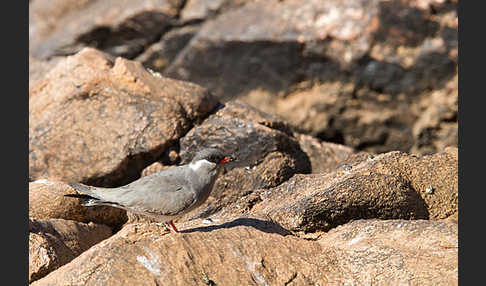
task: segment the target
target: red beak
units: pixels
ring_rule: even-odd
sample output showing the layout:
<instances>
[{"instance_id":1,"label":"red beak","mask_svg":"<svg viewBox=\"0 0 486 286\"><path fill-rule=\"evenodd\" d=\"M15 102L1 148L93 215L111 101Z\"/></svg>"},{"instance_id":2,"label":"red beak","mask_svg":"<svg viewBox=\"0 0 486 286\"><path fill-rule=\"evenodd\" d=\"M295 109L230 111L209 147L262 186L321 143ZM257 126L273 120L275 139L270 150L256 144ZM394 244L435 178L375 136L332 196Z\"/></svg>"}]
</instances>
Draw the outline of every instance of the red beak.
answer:
<instances>
[{"instance_id":1,"label":"red beak","mask_svg":"<svg viewBox=\"0 0 486 286\"><path fill-rule=\"evenodd\" d=\"M219 164L222 164L226 163L230 161L230 158L226 156L226 157L219 161Z\"/></svg>"}]
</instances>

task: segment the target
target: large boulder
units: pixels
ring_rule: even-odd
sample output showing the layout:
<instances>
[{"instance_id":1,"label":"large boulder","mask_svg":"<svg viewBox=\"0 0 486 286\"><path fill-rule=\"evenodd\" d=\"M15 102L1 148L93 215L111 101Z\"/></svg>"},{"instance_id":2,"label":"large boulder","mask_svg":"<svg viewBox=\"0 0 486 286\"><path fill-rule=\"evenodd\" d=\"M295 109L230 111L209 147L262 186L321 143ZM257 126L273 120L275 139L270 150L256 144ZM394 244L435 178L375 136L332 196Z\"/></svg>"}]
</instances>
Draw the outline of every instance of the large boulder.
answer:
<instances>
[{"instance_id":1,"label":"large boulder","mask_svg":"<svg viewBox=\"0 0 486 286\"><path fill-rule=\"evenodd\" d=\"M448 149L444 152L433 155L420 157L399 152L393 152L354 160L350 159L349 163L343 162L334 172L308 175L296 175L276 188L254 191L251 197L244 197L235 204L223 210L223 214L243 212L243 210L264 215L288 229L295 232L304 233L329 230L352 220L377 218L384 219L443 219L457 213L458 192L457 177L458 179L457 150Z\"/></svg>"},{"instance_id":2,"label":"large boulder","mask_svg":"<svg viewBox=\"0 0 486 286\"><path fill-rule=\"evenodd\" d=\"M59 181L76 181L99 186L120 186L140 177L140 172L147 166L163 156L183 136L199 121L206 117L217 105L217 100L206 90L195 84L164 78L146 71L140 63L119 58L114 59L107 55L91 48L86 48L77 54L63 60L42 79L37 81L29 90L29 176L31 180L48 179Z\"/></svg>"},{"instance_id":3,"label":"large boulder","mask_svg":"<svg viewBox=\"0 0 486 286\"><path fill-rule=\"evenodd\" d=\"M72 220L87 223L91 222L108 225L114 229L119 229L120 226L127 221L126 211L116 208L105 206L87 207L83 206L81 200L63 196L65 195L78 193L74 189L64 182L56 182L45 180L39 180L29 183L29 217L45 220L50 219L59 219Z\"/></svg>"},{"instance_id":4,"label":"large boulder","mask_svg":"<svg viewBox=\"0 0 486 286\"><path fill-rule=\"evenodd\" d=\"M106 226L92 223L86 224L78 222L60 219L38 220L29 218L29 283L41 278L54 270L67 263L97 243L111 236L112 232L110 228Z\"/></svg>"},{"instance_id":5,"label":"large boulder","mask_svg":"<svg viewBox=\"0 0 486 286\"><path fill-rule=\"evenodd\" d=\"M449 222L392 220L388 221L357 221L336 229L317 240L307 240L283 233L278 225L253 218L224 221L215 225L187 229L175 236L153 224L129 224L113 236L88 250L69 263L32 284L36 286L43 285L118 285L122 284L137 285L321 285L329 284L344 285L352 284L396 285L405 281L416 281L421 285L457 285L458 274L457 269L457 224Z\"/></svg>"},{"instance_id":6,"label":"large boulder","mask_svg":"<svg viewBox=\"0 0 486 286\"><path fill-rule=\"evenodd\" d=\"M78 52L84 47L90 46L102 50L115 56L120 56L132 58L145 49L145 47L158 40L173 24L181 6L184 1L178 0L146 0L140 1L122 0L61 1L37 0L29 4L29 49L31 54L37 58L46 59L53 56L70 55Z\"/></svg>"},{"instance_id":7,"label":"large boulder","mask_svg":"<svg viewBox=\"0 0 486 286\"><path fill-rule=\"evenodd\" d=\"M301 148L308 156L311 164L312 173L319 173L330 172L337 168L342 163L348 159L353 155L356 155L355 151L353 148L338 144L322 141L317 138L305 134L295 133L293 134L297 139Z\"/></svg>"}]
</instances>

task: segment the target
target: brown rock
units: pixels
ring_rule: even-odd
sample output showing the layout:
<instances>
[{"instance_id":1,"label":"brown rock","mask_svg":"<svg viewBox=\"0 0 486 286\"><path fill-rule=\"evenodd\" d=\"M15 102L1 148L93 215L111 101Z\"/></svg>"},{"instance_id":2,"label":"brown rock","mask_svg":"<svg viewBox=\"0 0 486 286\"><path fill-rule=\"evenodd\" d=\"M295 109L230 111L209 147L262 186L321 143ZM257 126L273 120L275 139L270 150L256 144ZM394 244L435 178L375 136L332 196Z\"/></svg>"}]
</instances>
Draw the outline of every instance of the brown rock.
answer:
<instances>
[{"instance_id":1,"label":"brown rock","mask_svg":"<svg viewBox=\"0 0 486 286\"><path fill-rule=\"evenodd\" d=\"M99 186L119 186L130 182L140 177L141 170L158 159L192 127L194 123L202 119L216 106L217 102L205 89L193 84L151 75L139 63L119 58L113 61L109 56L93 49L87 48L74 56L68 57L48 73L43 80L30 88L29 111L29 174L31 180L42 178L60 181L76 181Z\"/></svg>"},{"instance_id":2,"label":"brown rock","mask_svg":"<svg viewBox=\"0 0 486 286\"><path fill-rule=\"evenodd\" d=\"M383 174L405 178L410 182L410 186L421 196L427 205L430 220L431 219L443 219L457 212L458 208L458 155L457 148L449 148L443 152L420 157L416 156L409 156L403 153L397 152L392 152L383 156L381 160L377 159L376 163L373 167L373 171Z\"/></svg>"},{"instance_id":3,"label":"brown rock","mask_svg":"<svg viewBox=\"0 0 486 286\"><path fill-rule=\"evenodd\" d=\"M449 149L447 153L441 153L431 156L418 157L398 152L391 152L374 157L370 157L361 161L357 160L353 161L353 165L344 163L336 171L326 174L297 175L288 181L273 189L256 191L259 197L252 199L257 202L250 208L252 212L265 214L286 228L298 232L313 232L318 230L327 231L332 228L352 220L373 218L388 219L440 219L445 218L457 212L457 198L458 194L457 183L457 157ZM248 207L243 201L228 209L224 213L237 212L233 209L241 205Z\"/></svg>"},{"instance_id":4,"label":"brown rock","mask_svg":"<svg viewBox=\"0 0 486 286\"><path fill-rule=\"evenodd\" d=\"M181 12L181 20L185 22L205 19L216 15L225 11L240 7L250 2L254 2L256 0L188 0L184 6L183 10Z\"/></svg>"},{"instance_id":5,"label":"brown rock","mask_svg":"<svg viewBox=\"0 0 486 286\"><path fill-rule=\"evenodd\" d=\"M83 252L95 244L109 237L112 233L109 227L91 223L87 224L61 219L37 220L29 218L29 282L37 280L70 261Z\"/></svg>"},{"instance_id":6,"label":"brown rock","mask_svg":"<svg viewBox=\"0 0 486 286\"><path fill-rule=\"evenodd\" d=\"M80 221L85 223L94 222L98 224L105 224L115 228L120 227L127 219L126 211L106 206L86 207L81 204L81 200L63 196L66 194L76 194L77 192L64 182L56 182L45 180L39 180L29 183L29 217L40 219L60 219Z\"/></svg>"},{"instance_id":7,"label":"brown rock","mask_svg":"<svg viewBox=\"0 0 486 286\"><path fill-rule=\"evenodd\" d=\"M457 146L457 113L448 119L441 117L438 123L425 120L437 111L431 91L449 91L457 74L457 4L448 1L330 1L249 1L245 5L226 10L218 10L224 1L189 1L181 15L187 13L196 19L207 18L203 26L163 73L173 77L192 81L207 87L224 101L237 97L264 111L279 115L299 131L329 141L373 153L381 153L395 150L425 154L438 152L445 146ZM457 82L450 95L457 99ZM458 109L453 99L447 109Z\"/></svg>"},{"instance_id":8,"label":"brown rock","mask_svg":"<svg viewBox=\"0 0 486 286\"><path fill-rule=\"evenodd\" d=\"M327 231L339 225L344 224L352 220L373 218L388 219L428 219L427 208L421 197L412 189L407 181L402 178L378 174L360 174L346 175L343 170L326 175L298 175L275 189L261 193L261 202L252 207L252 212L267 214L273 220L288 229L295 232L304 232Z\"/></svg>"},{"instance_id":9,"label":"brown rock","mask_svg":"<svg viewBox=\"0 0 486 286\"><path fill-rule=\"evenodd\" d=\"M29 87L31 87L35 85L35 81L42 79L48 71L52 69L61 59L61 57L54 58L48 61L40 60L33 57L29 55Z\"/></svg>"},{"instance_id":10,"label":"brown rock","mask_svg":"<svg viewBox=\"0 0 486 286\"><path fill-rule=\"evenodd\" d=\"M160 162L155 162L143 170L141 176L142 177L149 175L175 167L176 166L167 166L163 164Z\"/></svg>"},{"instance_id":11,"label":"brown rock","mask_svg":"<svg viewBox=\"0 0 486 286\"><path fill-rule=\"evenodd\" d=\"M412 131L414 136L417 140L411 152L426 154L433 154L437 150L443 150L445 147L458 145L458 124L457 120L458 114L458 76L456 75L446 86L443 90L432 92L429 97L426 97L415 106L420 112L418 120L414 123Z\"/></svg>"},{"instance_id":12,"label":"brown rock","mask_svg":"<svg viewBox=\"0 0 486 286\"><path fill-rule=\"evenodd\" d=\"M296 133L294 135L298 138L299 144L302 149L307 155L311 162L312 169L312 173L320 173L329 172L333 170L341 163L345 160L349 158L355 152L352 148L342 145L332 143L328 142L324 142L318 139L308 135Z\"/></svg>"},{"instance_id":13,"label":"brown rock","mask_svg":"<svg viewBox=\"0 0 486 286\"><path fill-rule=\"evenodd\" d=\"M328 236L324 235L317 241L304 240L290 235L283 236L272 223L254 219L242 218L214 225L188 229L179 235L171 235L152 224L128 225L115 235L85 252L71 262L32 285L118 285L122 284L137 285L327 285L361 284L388 285L411 281L413 285L445 285L457 283L457 224L423 221L360 221L351 223L332 232Z\"/></svg>"},{"instance_id":14,"label":"brown rock","mask_svg":"<svg viewBox=\"0 0 486 286\"><path fill-rule=\"evenodd\" d=\"M29 6L29 26L30 30L29 37L30 51L35 57L44 59L56 55L68 55L76 53L84 47L89 46L102 50L112 55L132 58L142 51L146 46L156 41L171 25L178 13L183 1L175 0L146 0L140 1L120 0L62 1L48 1L41 0L32 2Z\"/></svg>"},{"instance_id":15,"label":"brown rock","mask_svg":"<svg viewBox=\"0 0 486 286\"><path fill-rule=\"evenodd\" d=\"M174 28L162 36L160 40L150 46L134 59L135 60L141 62L146 67L157 72L163 72L170 64L193 37L200 28L200 25L189 25L178 28Z\"/></svg>"},{"instance_id":16,"label":"brown rock","mask_svg":"<svg viewBox=\"0 0 486 286\"><path fill-rule=\"evenodd\" d=\"M400 285L404 283L408 285L458 285L458 224L454 223L420 220L411 221L401 220L358 220L336 228L321 236L318 241L323 247L335 249L334 267L341 271L331 271L326 275L327 281L330 285L352 285L356 283L362 285Z\"/></svg>"},{"instance_id":17,"label":"brown rock","mask_svg":"<svg viewBox=\"0 0 486 286\"><path fill-rule=\"evenodd\" d=\"M338 62L349 63L361 57L369 48L369 42L372 38L378 11L377 1L361 2L359 8L364 12L351 15L357 7L350 1L343 2L321 1L278 1L251 1L239 8L231 9L212 20L206 21L198 34L179 55L166 72L171 76L199 83L209 88L222 98L233 98L254 89L261 88L275 92L286 89L299 80L301 69L303 74L313 65L314 70L308 72L316 74L322 73L319 69L321 61L320 57L333 57L337 62L326 61L327 68L333 69L333 74L339 67ZM341 17L328 17L329 11L334 11ZM360 45L347 45L351 39L361 43ZM225 61L213 60L224 56ZM331 73L325 70L326 77Z\"/></svg>"}]
</instances>

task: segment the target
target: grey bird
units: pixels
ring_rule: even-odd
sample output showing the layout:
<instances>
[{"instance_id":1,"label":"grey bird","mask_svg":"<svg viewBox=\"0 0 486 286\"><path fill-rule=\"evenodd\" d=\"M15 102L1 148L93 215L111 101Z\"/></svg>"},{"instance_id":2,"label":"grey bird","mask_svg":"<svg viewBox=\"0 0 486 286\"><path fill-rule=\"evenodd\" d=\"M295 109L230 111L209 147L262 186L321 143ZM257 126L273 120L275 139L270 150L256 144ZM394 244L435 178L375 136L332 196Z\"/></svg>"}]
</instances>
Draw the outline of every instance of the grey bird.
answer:
<instances>
[{"instance_id":1,"label":"grey bird","mask_svg":"<svg viewBox=\"0 0 486 286\"><path fill-rule=\"evenodd\" d=\"M123 209L136 213L152 217L166 224L172 232L179 232L173 223L174 219L198 207L206 201L210 194L221 169L224 164L234 160L233 156L224 154L220 149L208 148L197 153L189 164L176 167L146 176L124 186L113 188L94 187L78 183L67 183L82 194L68 194L64 196L83 199L83 206L97 206L104 205Z\"/></svg>"}]
</instances>

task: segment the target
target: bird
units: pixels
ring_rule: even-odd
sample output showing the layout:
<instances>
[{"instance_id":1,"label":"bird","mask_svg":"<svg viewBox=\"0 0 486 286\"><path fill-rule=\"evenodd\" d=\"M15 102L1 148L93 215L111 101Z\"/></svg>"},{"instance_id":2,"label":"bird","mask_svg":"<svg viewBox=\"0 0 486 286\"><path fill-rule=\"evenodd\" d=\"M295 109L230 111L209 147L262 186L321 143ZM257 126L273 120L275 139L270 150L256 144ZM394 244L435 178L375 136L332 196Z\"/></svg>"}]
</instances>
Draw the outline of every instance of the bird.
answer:
<instances>
[{"instance_id":1,"label":"bird","mask_svg":"<svg viewBox=\"0 0 486 286\"><path fill-rule=\"evenodd\" d=\"M71 182L67 184L76 190L81 194L67 194L63 196L78 198L83 200L83 206L108 206L122 209L154 218L163 223L174 233L179 233L173 222L174 219L202 205L208 198L213 188L215 182L224 164L236 160L233 156L225 154L221 149L211 147L200 150L188 164L182 165L155 173L141 178L123 186L112 188L97 187Z\"/></svg>"}]
</instances>

